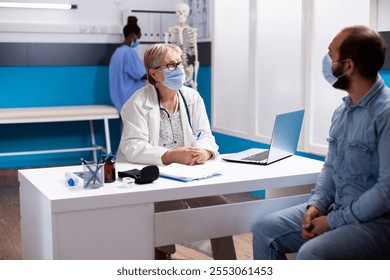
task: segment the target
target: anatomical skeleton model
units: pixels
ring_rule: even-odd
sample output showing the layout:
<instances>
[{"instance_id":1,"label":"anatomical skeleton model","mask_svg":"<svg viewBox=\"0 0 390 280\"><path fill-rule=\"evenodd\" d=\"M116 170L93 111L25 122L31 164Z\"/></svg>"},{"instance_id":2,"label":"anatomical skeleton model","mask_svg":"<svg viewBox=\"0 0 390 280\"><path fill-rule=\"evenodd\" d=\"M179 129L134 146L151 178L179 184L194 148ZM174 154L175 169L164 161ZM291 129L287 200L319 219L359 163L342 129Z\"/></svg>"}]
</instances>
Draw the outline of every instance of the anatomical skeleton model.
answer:
<instances>
[{"instance_id":1,"label":"anatomical skeleton model","mask_svg":"<svg viewBox=\"0 0 390 280\"><path fill-rule=\"evenodd\" d=\"M170 27L165 34L165 43L170 43L179 46L182 50L182 61L184 68L186 76L185 84L190 85L193 89L197 89L197 77L199 66L198 56L197 39L197 29L189 26L186 22L188 16L190 11L190 7L184 3L179 3L176 7L176 13L178 20L178 26Z\"/></svg>"}]
</instances>

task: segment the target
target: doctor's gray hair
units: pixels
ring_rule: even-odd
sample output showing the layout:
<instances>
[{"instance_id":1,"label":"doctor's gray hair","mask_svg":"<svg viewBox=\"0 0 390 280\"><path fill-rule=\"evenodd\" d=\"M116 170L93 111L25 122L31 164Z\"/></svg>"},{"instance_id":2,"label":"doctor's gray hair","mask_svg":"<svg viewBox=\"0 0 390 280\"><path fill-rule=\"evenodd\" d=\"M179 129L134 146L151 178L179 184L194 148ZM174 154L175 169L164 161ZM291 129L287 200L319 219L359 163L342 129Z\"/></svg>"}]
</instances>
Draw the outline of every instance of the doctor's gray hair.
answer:
<instances>
[{"instance_id":1,"label":"doctor's gray hair","mask_svg":"<svg viewBox=\"0 0 390 280\"><path fill-rule=\"evenodd\" d=\"M165 56L170 53L175 52L179 54L181 56L182 52L181 48L175 45L171 44L158 43L153 45L147 49L144 55L144 65L147 72L147 78L149 82L155 86L156 82L151 76L149 73L149 70L161 66L162 61Z\"/></svg>"}]
</instances>

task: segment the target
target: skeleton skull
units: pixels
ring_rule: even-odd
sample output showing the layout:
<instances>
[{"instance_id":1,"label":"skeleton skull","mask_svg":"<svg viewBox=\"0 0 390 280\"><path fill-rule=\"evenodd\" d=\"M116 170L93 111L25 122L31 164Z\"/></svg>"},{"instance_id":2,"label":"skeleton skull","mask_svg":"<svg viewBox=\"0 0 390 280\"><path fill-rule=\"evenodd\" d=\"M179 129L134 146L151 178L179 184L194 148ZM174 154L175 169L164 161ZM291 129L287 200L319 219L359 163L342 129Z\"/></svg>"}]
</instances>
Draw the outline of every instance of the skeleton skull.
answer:
<instances>
[{"instance_id":1,"label":"skeleton skull","mask_svg":"<svg viewBox=\"0 0 390 280\"><path fill-rule=\"evenodd\" d=\"M190 7L185 3L179 3L176 7L176 14L179 23L185 23L189 14L190 10Z\"/></svg>"}]
</instances>

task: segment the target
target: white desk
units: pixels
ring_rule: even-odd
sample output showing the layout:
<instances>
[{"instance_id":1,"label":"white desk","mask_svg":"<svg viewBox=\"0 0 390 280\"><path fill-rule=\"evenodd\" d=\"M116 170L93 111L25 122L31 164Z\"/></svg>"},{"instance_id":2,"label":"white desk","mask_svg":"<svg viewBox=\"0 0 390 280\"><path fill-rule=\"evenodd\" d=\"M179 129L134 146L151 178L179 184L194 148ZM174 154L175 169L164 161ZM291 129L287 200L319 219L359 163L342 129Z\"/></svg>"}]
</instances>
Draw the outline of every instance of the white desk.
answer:
<instances>
[{"instance_id":1,"label":"white desk","mask_svg":"<svg viewBox=\"0 0 390 280\"><path fill-rule=\"evenodd\" d=\"M305 201L308 195L301 195L184 210L159 213L154 214L154 202L196 197L243 192L311 184L315 183L323 162L297 156L294 156L267 166L262 166L221 162L222 176L186 183L160 178L151 184L137 185L132 188L122 188L119 180L96 190L70 189L65 186L64 177L65 171L81 171L81 166L45 168L37 169L19 170L21 219L22 253L23 259L153 259L154 247L163 245L250 232L254 221L266 213ZM139 166L128 164L117 164L117 170L128 170Z\"/></svg>"},{"instance_id":2,"label":"white desk","mask_svg":"<svg viewBox=\"0 0 390 280\"><path fill-rule=\"evenodd\" d=\"M61 106L43 107L21 108L4 108L0 109L0 125L7 124L43 123L48 122L58 122L81 121L89 121L90 127L91 146L87 147L45 150L24 151L18 152L8 152L0 153L0 157L5 156L30 155L35 154L58 153L66 152L87 151L94 151L94 159L96 162L96 151L101 149L105 152L110 153L111 149L109 127L108 119L118 119L119 115L114 107L105 105L89 105L85 106ZM93 120L104 120L104 125L105 133L106 147L96 146L93 124Z\"/></svg>"}]
</instances>

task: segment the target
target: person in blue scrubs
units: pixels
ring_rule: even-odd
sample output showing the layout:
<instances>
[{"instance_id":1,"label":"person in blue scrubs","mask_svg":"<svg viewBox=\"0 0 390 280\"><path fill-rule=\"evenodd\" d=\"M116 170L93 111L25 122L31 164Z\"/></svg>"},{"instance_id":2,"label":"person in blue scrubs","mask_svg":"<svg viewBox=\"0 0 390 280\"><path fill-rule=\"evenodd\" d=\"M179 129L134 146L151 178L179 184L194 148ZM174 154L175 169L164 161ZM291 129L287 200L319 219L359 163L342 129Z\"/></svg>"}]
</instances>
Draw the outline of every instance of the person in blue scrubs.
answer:
<instances>
[{"instance_id":1,"label":"person in blue scrubs","mask_svg":"<svg viewBox=\"0 0 390 280\"><path fill-rule=\"evenodd\" d=\"M134 92L143 87L146 79L146 71L143 63L134 49L139 43L139 40L141 36L141 30L137 23L137 18L129 15L127 25L123 27L124 41L122 45L116 49L111 58L109 66L109 76L110 96L113 103L120 114L123 105L130 97Z\"/></svg>"}]
</instances>

